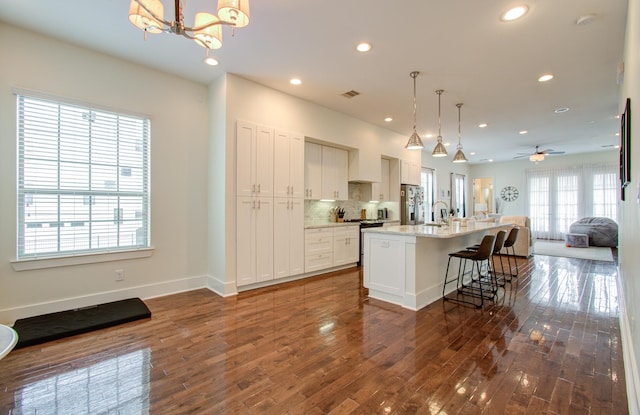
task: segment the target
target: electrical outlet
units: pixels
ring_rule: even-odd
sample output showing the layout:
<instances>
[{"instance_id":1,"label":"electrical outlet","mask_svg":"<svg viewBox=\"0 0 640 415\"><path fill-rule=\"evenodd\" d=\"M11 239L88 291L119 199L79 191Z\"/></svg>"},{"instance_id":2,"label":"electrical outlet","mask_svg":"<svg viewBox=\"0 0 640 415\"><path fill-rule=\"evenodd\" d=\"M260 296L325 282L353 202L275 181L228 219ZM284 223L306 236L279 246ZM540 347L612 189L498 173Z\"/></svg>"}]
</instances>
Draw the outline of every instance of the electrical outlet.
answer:
<instances>
[{"instance_id":1,"label":"electrical outlet","mask_svg":"<svg viewBox=\"0 0 640 415\"><path fill-rule=\"evenodd\" d=\"M125 273L123 269L117 269L119 270L115 270L115 280L118 281L123 281L125 278Z\"/></svg>"}]
</instances>

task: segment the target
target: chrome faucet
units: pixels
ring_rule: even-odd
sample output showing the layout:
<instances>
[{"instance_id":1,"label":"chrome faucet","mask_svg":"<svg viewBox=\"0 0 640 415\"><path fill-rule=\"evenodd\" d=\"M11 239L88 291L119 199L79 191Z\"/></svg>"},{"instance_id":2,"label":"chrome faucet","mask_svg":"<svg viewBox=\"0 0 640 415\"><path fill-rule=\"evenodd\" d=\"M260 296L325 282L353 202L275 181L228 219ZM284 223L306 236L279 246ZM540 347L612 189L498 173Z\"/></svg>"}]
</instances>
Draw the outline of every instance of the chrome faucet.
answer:
<instances>
[{"instance_id":1,"label":"chrome faucet","mask_svg":"<svg viewBox=\"0 0 640 415\"><path fill-rule=\"evenodd\" d=\"M438 211L436 215L436 206L439 205L444 205L448 215L449 209L448 205L445 201L441 200L438 200L433 203L432 207L434 214L437 217L436 221L440 227L444 222L444 220L439 212Z\"/></svg>"}]
</instances>

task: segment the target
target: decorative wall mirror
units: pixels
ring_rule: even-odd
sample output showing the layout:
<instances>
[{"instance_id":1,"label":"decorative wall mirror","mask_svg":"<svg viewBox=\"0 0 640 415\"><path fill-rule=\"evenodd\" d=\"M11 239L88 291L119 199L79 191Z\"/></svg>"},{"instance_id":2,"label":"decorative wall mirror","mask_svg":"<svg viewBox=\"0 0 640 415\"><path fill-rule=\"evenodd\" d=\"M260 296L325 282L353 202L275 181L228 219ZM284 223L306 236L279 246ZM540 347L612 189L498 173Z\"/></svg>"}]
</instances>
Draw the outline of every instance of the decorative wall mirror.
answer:
<instances>
[{"instance_id":1,"label":"decorative wall mirror","mask_svg":"<svg viewBox=\"0 0 640 415\"><path fill-rule=\"evenodd\" d=\"M473 181L473 214L476 215L486 213L494 213L493 179L492 178L475 178Z\"/></svg>"}]
</instances>

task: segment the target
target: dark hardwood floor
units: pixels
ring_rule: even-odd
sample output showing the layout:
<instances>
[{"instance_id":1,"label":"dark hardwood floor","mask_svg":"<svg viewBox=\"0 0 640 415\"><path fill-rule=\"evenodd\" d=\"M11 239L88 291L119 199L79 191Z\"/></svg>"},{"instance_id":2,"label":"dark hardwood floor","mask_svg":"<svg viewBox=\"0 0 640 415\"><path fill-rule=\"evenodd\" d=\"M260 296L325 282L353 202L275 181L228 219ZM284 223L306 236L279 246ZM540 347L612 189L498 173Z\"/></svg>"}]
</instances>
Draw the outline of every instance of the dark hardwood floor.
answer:
<instances>
[{"instance_id":1,"label":"dark hardwood floor","mask_svg":"<svg viewBox=\"0 0 640 415\"><path fill-rule=\"evenodd\" d=\"M628 412L618 319L617 266L613 263L540 256L520 262L520 278L505 290L498 302L479 310L439 301L417 312L367 298L359 268L244 293L224 299L204 289L145 301L153 313L152 318L11 352L0 364L0 412L15 414L250 414L504 414L624 414Z\"/></svg>"}]
</instances>

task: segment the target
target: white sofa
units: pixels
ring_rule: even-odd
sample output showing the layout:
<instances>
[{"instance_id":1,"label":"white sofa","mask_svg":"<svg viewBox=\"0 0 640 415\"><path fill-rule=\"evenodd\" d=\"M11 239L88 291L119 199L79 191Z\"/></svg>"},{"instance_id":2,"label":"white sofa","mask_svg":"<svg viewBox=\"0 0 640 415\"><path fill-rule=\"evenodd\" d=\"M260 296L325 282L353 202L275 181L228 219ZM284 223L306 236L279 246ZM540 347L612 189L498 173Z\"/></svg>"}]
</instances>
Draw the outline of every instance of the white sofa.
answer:
<instances>
[{"instance_id":1,"label":"white sofa","mask_svg":"<svg viewBox=\"0 0 640 415\"><path fill-rule=\"evenodd\" d=\"M533 238L530 229L530 220L528 216L501 216L498 223L507 224L511 224L514 226L519 226L520 228L516 242L514 246L516 256L529 257L533 254Z\"/></svg>"}]
</instances>

